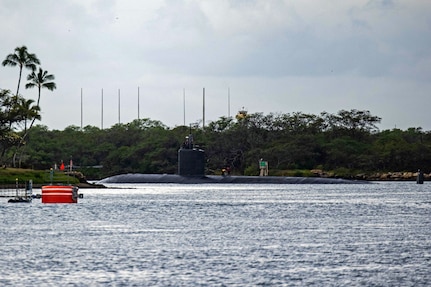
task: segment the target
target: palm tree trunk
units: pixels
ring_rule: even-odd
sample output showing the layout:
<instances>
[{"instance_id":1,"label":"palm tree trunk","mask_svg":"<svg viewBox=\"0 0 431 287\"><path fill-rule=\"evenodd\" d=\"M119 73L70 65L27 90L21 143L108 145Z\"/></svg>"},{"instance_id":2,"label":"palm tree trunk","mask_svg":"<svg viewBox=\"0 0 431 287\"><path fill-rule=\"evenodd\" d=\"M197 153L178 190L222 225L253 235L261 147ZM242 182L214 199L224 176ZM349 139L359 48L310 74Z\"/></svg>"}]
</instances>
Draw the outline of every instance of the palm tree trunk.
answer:
<instances>
[{"instance_id":1,"label":"palm tree trunk","mask_svg":"<svg viewBox=\"0 0 431 287\"><path fill-rule=\"evenodd\" d=\"M18 146L14 153L12 160L12 165L15 169L16 167L16 158L18 151L20 147L21 146Z\"/></svg>"},{"instance_id":2,"label":"palm tree trunk","mask_svg":"<svg viewBox=\"0 0 431 287\"><path fill-rule=\"evenodd\" d=\"M14 152L13 161L13 167L16 167L16 156L24 142L29 133L30 130L34 124L36 117L33 117L33 118L27 130L27 122L25 119L25 127L24 134L18 144L16 151ZM39 89L39 95L38 100L37 107L39 107L40 91L40 86ZM20 163L21 165L21 161L20 159Z\"/></svg>"},{"instance_id":3,"label":"palm tree trunk","mask_svg":"<svg viewBox=\"0 0 431 287\"><path fill-rule=\"evenodd\" d=\"M20 65L20 69L18 82L16 95L17 97L19 93L19 89L22 76L22 71L23 67L24 66Z\"/></svg>"},{"instance_id":4,"label":"palm tree trunk","mask_svg":"<svg viewBox=\"0 0 431 287\"><path fill-rule=\"evenodd\" d=\"M25 145L20 149L21 150L17 152L19 152L18 161L18 168L21 168L22 160L24 152L25 152L26 147Z\"/></svg>"},{"instance_id":5,"label":"palm tree trunk","mask_svg":"<svg viewBox=\"0 0 431 287\"><path fill-rule=\"evenodd\" d=\"M36 119L34 116L30 124L30 126L26 130L23 136L22 141L24 141L24 140L28 134L29 131L32 127L33 126ZM37 105L35 106L39 107L39 104L41 92L41 88L39 85L38 90L38 96Z\"/></svg>"},{"instance_id":6,"label":"palm tree trunk","mask_svg":"<svg viewBox=\"0 0 431 287\"><path fill-rule=\"evenodd\" d=\"M16 96L15 98L17 102L19 90L22 74L22 65L20 65L20 69L18 82ZM12 125L12 122L13 121L9 122L9 129ZM7 113L9 113L11 109L11 107L9 107L7 111Z\"/></svg>"},{"instance_id":7,"label":"palm tree trunk","mask_svg":"<svg viewBox=\"0 0 431 287\"><path fill-rule=\"evenodd\" d=\"M24 143L26 138L27 137L29 133L29 129L25 129L24 134L21 139L18 143L14 152L12 162L13 162L13 166L15 169L16 165L16 158L18 153L22 154L19 157L19 168L21 164L21 158L23 153L22 148L23 147L25 147ZM35 120L35 118L33 118L32 123L33 124Z\"/></svg>"},{"instance_id":8,"label":"palm tree trunk","mask_svg":"<svg viewBox=\"0 0 431 287\"><path fill-rule=\"evenodd\" d=\"M36 106L39 108L39 105L41 93L41 87L39 84L38 89L38 98Z\"/></svg>"},{"instance_id":9,"label":"palm tree trunk","mask_svg":"<svg viewBox=\"0 0 431 287\"><path fill-rule=\"evenodd\" d=\"M0 163L2 166L6 166L4 158L6 151L6 147L4 147L3 146L2 151L0 155Z\"/></svg>"}]
</instances>

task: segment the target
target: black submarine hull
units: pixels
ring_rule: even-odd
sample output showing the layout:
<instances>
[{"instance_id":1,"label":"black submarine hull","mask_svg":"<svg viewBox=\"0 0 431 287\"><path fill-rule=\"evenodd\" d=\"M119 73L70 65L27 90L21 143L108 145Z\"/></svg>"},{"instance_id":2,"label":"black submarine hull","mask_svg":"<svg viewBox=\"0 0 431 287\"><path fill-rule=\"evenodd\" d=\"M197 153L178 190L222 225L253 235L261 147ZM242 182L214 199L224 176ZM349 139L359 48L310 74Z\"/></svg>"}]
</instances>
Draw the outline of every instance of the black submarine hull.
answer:
<instances>
[{"instance_id":1,"label":"black submarine hull","mask_svg":"<svg viewBox=\"0 0 431 287\"><path fill-rule=\"evenodd\" d=\"M132 174L125 174L117 175L100 180L97 184L110 184L133 183L166 183L189 184L359 184L370 183L366 181L352 180L330 178L308 177L291 177L269 176L218 176L214 175L196 176L188 176L172 174L144 174L134 173Z\"/></svg>"}]
</instances>

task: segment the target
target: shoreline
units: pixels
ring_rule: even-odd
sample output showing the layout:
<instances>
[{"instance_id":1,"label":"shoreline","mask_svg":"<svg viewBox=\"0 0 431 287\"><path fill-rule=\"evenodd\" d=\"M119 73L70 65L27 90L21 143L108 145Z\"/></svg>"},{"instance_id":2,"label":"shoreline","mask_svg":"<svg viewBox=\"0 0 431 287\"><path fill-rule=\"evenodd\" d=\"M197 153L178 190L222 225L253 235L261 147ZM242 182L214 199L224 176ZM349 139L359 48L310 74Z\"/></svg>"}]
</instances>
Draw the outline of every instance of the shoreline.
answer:
<instances>
[{"instance_id":1,"label":"shoreline","mask_svg":"<svg viewBox=\"0 0 431 287\"><path fill-rule=\"evenodd\" d=\"M269 181L284 181L287 177L291 183L302 181L306 183L314 181L345 181L368 182L384 182L388 181L393 182L406 182L410 181L414 182L417 180L418 172L377 172L369 174L364 173L360 173L350 176L337 176L333 173L320 170L311 170L311 172L314 176L299 177L291 176L268 176L264 177L252 176L234 176L236 175L222 177L222 176L207 175L206 178L217 178L216 183L219 182L227 183L231 182L228 178L238 178L245 179L244 182L249 182L255 183ZM96 188L107 188L103 183L126 183L128 182L112 181L107 180L111 178L126 176L126 174L104 178L100 180L93 180L90 182L81 177L79 183L73 183L75 184L57 182L52 185L74 185L81 189ZM142 175L149 178L153 178L152 180L146 181L133 180L132 182L139 183L164 183L166 180L153 180L156 178L167 177L176 177L179 175L171 174L128 174L131 175ZM9 183L0 183L0 189L15 189L17 185L13 182ZM33 183L32 188L40 188L45 185L50 185L50 183ZM431 181L431 174L424 174L424 182ZM25 184L21 183L18 186L20 190L25 188ZM209 181L200 181L196 183L210 183ZM188 183L183 180L178 183Z\"/></svg>"}]
</instances>

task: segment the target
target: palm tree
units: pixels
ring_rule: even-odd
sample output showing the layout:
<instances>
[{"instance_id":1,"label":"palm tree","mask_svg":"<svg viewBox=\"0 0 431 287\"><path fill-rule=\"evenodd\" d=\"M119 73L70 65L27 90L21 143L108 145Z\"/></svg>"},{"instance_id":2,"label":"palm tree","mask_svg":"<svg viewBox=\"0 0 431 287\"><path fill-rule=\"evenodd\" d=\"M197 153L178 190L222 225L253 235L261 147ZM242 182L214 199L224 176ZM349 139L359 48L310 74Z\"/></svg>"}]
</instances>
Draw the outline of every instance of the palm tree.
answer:
<instances>
[{"instance_id":1,"label":"palm tree","mask_svg":"<svg viewBox=\"0 0 431 287\"><path fill-rule=\"evenodd\" d=\"M18 124L22 120L18 111L18 107L20 102L23 98L20 96L12 95L9 90L2 90L0 93L0 101L1 105L0 112L0 123L1 127L11 131L13 124Z\"/></svg>"},{"instance_id":2,"label":"palm tree","mask_svg":"<svg viewBox=\"0 0 431 287\"><path fill-rule=\"evenodd\" d=\"M4 66L19 66L19 76L16 94L17 96L19 93L19 91L23 68L31 69L32 71L36 70L36 65L40 65L40 61L39 60L35 54L28 53L26 45L21 47L19 47L15 48L15 52L16 53L7 55L6 59L2 62L3 67Z\"/></svg>"},{"instance_id":3,"label":"palm tree","mask_svg":"<svg viewBox=\"0 0 431 287\"><path fill-rule=\"evenodd\" d=\"M38 89L38 97L37 104L35 104L39 107L41 93L41 89L43 88L47 88L48 90L52 91L56 88L56 84L51 81L55 79L54 75L48 74L48 71L44 71L39 66L39 70L37 74L36 74L34 70L32 73L27 76L27 80L31 82L26 84L25 88L30 88L37 87Z\"/></svg>"},{"instance_id":4,"label":"palm tree","mask_svg":"<svg viewBox=\"0 0 431 287\"><path fill-rule=\"evenodd\" d=\"M19 107L19 112L23 121L24 121L24 132L28 131L27 130L27 121L31 119L35 119L39 120L41 119L40 112L40 107L36 105L33 105L34 101L35 100L29 99L27 100L23 98L20 100Z\"/></svg>"},{"instance_id":5,"label":"palm tree","mask_svg":"<svg viewBox=\"0 0 431 287\"><path fill-rule=\"evenodd\" d=\"M0 90L0 137L1 135L1 131L3 131L3 129L7 129L8 127L9 120L8 119L8 111L10 108L9 104L10 102L10 91L8 90Z\"/></svg>"},{"instance_id":6,"label":"palm tree","mask_svg":"<svg viewBox=\"0 0 431 287\"><path fill-rule=\"evenodd\" d=\"M24 122L24 135L18 144L14 153L13 158L13 166L16 167L16 158L19 151L21 151L19 158L19 167L21 167L21 163L23 151L21 148L28 133L27 126L27 121L31 119L33 124L35 119L41 119L39 106L33 105L34 101L31 99L27 100L21 97L17 101L18 103L14 111L17 115L17 119Z\"/></svg>"}]
</instances>

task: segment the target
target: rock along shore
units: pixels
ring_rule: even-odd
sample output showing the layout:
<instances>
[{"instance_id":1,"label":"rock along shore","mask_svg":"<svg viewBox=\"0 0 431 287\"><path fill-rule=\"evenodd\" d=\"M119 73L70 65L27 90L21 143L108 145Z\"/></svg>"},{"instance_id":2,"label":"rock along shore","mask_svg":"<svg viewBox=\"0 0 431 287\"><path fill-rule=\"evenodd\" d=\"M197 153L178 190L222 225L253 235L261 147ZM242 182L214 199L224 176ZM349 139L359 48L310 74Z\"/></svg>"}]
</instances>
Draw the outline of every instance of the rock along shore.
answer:
<instances>
[{"instance_id":1,"label":"rock along shore","mask_svg":"<svg viewBox=\"0 0 431 287\"><path fill-rule=\"evenodd\" d=\"M399 171L397 172L377 172L369 174L362 173L352 176L352 179L362 180L369 181L416 181L419 172L413 172ZM334 174L325 172L321 170L311 170L312 173L319 177L324 177L330 178L335 176ZM431 179L431 173L424 173L424 180L427 181Z\"/></svg>"}]
</instances>

